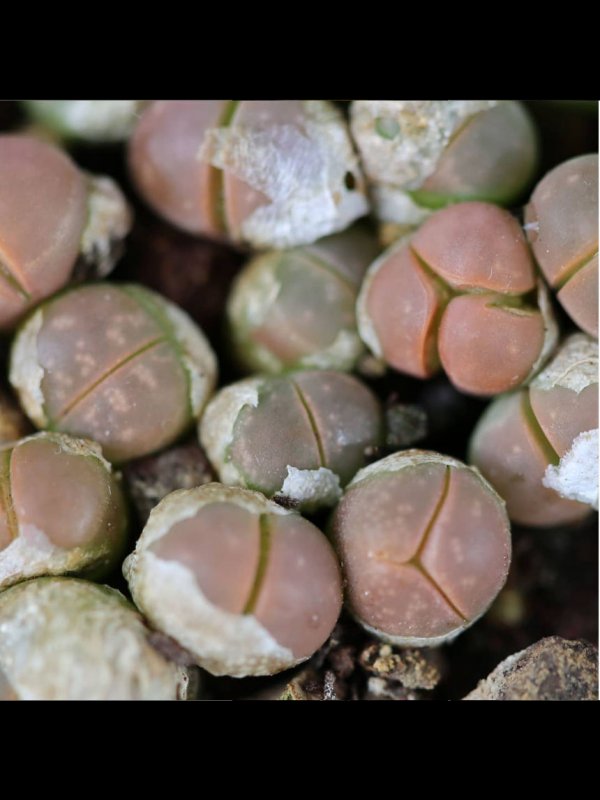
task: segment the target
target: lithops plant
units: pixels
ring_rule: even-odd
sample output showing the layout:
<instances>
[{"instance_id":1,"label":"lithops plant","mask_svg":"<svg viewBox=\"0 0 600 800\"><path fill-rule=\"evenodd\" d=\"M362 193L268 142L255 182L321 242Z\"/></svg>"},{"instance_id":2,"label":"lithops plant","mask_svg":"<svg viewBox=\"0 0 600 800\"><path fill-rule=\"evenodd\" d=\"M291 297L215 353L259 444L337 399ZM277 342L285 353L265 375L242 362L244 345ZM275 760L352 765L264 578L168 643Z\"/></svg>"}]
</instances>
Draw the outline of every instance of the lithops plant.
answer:
<instances>
[{"instance_id":1,"label":"lithops plant","mask_svg":"<svg viewBox=\"0 0 600 800\"><path fill-rule=\"evenodd\" d=\"M127 510L120 484L95 443L61 434L44 432L24 439L19 442L0 446L0 589L31 577L72 573L85 573L97 578L107 573L123 555L127 525Z\"/></svg>"},{"instance_id":2,"label":"lithops plant","mask_svg":"<svg viewBox=\"0 0 600 800\"><path fill-rule=\"evenodd\" d=\"M230 337L238 363L248 371L276 373L295 368L310 368L350 370L365 348L356 329L355 306L359 287L367 268L377 255L378 249L373 237L360 227L320 240L312 245L281 251L273 251L257 256L249 262L237 278L228 301L227 312Z\"/></svg>"},{"instance_id":3,"label":"lithops plant","mask_svg":"<svg viewBox=\"0 0 600 800\"><path fill-rule=\"evenodd\" d=\"M488 203L470 202L455 205L434 213L413 235L403 238L381 255L370 267L358 298L357 315L360 334L373 353L395 369L420 378L431 377L442 366L455 387L466 393L489 396L515 388L533 375L544 363L556 342L557 332L547 292L541 280L537 280L533 261L524 235L517 221L506 211Z\"/></svg>"},{"instance_id":4,"label":"lithops plant","mask_svg":"<svg viewBox=\"0 0 600 800\"><path fill-rule=\"evenodd\" d=\"M150 645L150 632L132 605L117 590L70 578L40 578L20 584L0 593L0 700L166 700L187 699L189 672L169 661Z\"/></svg>"},{"instance_id":5,"label":"lithops plant","mask_svg":"<svg viewBox=\"0 0 600 800\"><path fill-rule=\"evenodd\" d=\"M18 393L24 410L37 426L97 440L108 460L121 462L153 452L173 442L197 419L212 391L216 378L216 359L204 335L184 312L157 294L137 285L101 283L75 288L44 303L27 320L16 336L11 355L10 380Z\"/></svg>"},{"instance_id":6,"label":"lithops plant","mask_svg":"<svg viewBox=\"0 0 600 800\"><path fill-rule=\"evenodd\" d=\"M132 100L31 100L25 102L26 109L32 118L51 131L64 138L79 140L92 144L103 144L123 141L129 136L146 101Z\"/></svg>"},{"instance_id":7,"label":"lithops plant","mask_svg":"<svg viewBox=\"0 0 600 800\"><path fill-rule=\"evenodd\" d=\"M450 641L471 625L487 610L506 580L511 556L510 527L503 500L477 471L452 458L432 452L409 450L391 455L362 469L350 483L334 513L331 528L334 542L342 563L348 606L359 623L373 634L394 644L410 646L431 646Z\"/></svg>"},{"instance_id":8,"label":"lithops plant","mask_svg":"<svg viewBox=\"0 0 600 800\"><path fill-rule=\"evenodd\" d=\"M0 140L0 330L10 330L29 309L67 284L75 272L105 276L112 268L121 251L121 243L131 226L131 216L123 194L111 178L85 175L62 150L35 138L16 135L1 135Z\"/></svg>"},{"instance_id":9,"label":"lithops plant","mask_svg":"<svg viewBox=\"0 0 600 800\"><path fill-rule=\"evenodd\" d=\"M370 450L382 443L383 431L382 413L376 397L356 378L333 371L302 371L279 377L256 377L243 380L222 389L209 404L200 423L199 434L202 445L223 483L257 490L269 497L276 497L307 512L335 504L341 495L341 489L366 462Z\"/></svg>"},{"instance_id":10,"label":"lithops plant","mask_svg":"<svg viewBox=\"0 0 600 800\"><path fill-rule=\"evenodd\" d=\"M313 524L255 492L209 483L197 489L177 491L166 497L152 512L133 553L125 562L124 570L135 604L159 630L170 636L195 657L200 665L215 675L245 676L277 673L307 659L327 640L341 611L342 595L340 570L332 548L325 536Z\"/></svg>"},{"instance_id":11,"label":"lithops plant","mask_svg":"<svg viewBox=\"0 0 600 800\"><path fill-rule=\"evenodd\" d=\"M232 242L260 248L285 248L313 242L323 236L342 230L368 211L362 175L343 115L336 107L326 101L248 101L196 100L192 101L155 101L144 111L130 142L129 160L132 176L142 196L160 214L177 226L191 233L226 238Z\"/></svg>"},{"instance_id":12,"label":"lithops plant","mask_svg":"<svg viewBox=\"0 0 600 800\"><path fill-rule=\"evenodd\" d=\"M565 162L552 170L538 183L525 210L525 229L538 263L547 280L557 292L557 298L575 323L584 331L597 338L598 334L598 155L594 154L577 157Z\"/></svg>"},{"instance_id":13,"label":"lithops plant","mask_svg":"<svg viewBox=\"0 0 600 800\"><path fill-rule=\"evenodd\" d=\"M514 522L531 526L548 526L575 522L587 516L591 507L598 508L598 344L585 334L574 334L566 340L550 364L523 390L496 399L486 410L476 426L470 442L469 459L486 477L505 499L509 515Z\"/></svg>"},{"instance_id":14,"label":"lithops plant","mask_svg":"<svg viewBox=\"0 0 600 800\"><path fill-rule=\"evenodd\" d=\"M366 175L371 180L377 216L385 223L403 226L418 225L434 210L458 201L481 200L507 205L515 201L531 179L537 162L537 137L531 118L523 106L514 101L474 100L444 100L430 101L408 100L361 100L351 103L351 130L359 149Z\"/></svg>"}]
</instances>

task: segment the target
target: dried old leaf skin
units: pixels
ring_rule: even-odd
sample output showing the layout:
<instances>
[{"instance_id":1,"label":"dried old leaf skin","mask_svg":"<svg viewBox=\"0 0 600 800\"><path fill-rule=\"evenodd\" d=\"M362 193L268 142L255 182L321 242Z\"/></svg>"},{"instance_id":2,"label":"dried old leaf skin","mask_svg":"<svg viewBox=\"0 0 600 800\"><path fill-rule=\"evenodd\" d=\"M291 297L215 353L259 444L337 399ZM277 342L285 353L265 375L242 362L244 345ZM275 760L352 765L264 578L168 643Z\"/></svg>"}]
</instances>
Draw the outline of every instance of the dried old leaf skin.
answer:
<instances>
[{"instance_id":1,"label":"dried old leaf skin","mask_svg":"<svg viewBox=\"0 0 600 800\"><path fill-rule=\"evenodd\" d=\"M10 377L28 414L38 427L46 427L99 441L108 459L121 462L153 452L173 442L199 416L215 382L216 360L203 334L181 310L155 293L133 284L112 285L103 282L74 289L42 305L18 333L13 348Z\"/></svg>"},{"instance_id":2,"label":"dried old leaf skin","mask_svg":"<svg viewBox=\"0 0 600 800\"><path fill-rule=\"evenodd\" d=\"M488 203L468 202L457 204L432 214L414 234L406 237L391 247L370 266L358 298L357 315L361 337L374 353L396 369L421 378L431 377L441 366L458 389L469 394L491 396L517 387L534 374L544 362L556 336L556 328L543 286L538 286L537 302L532 296L536 287L534 264L523 232L517 222L508 212Z\"/></svg>"},{"instance_id":3,"label":"dried old leaf skin","mask_svg":"<svg viewBox=\"0 0 600 800\"><path fill-rule=\"evenodd\" d=\"M399 226L413 226L419 224L434 210L459 201L482 200L507 205L515 201L529 183L536 165L538 148L535 128L525 108L516 101L422 101L366 101L356 100L351 105L351 130L359 148L366 173L372 184L376 214L382 222Z\"/></svg>"},{"instance_id":4,"label":"dried old leaf skin","mask_svg":"<svg viewBox=\"0 0 600 800\"><path fill-rule=\"evenodd\" d=\"M343 229L369 211L360 169L343 116L333 105L324 101L223 101L156 101L144 111L130 142L129 162L133 178L141 194L153 208L176 225L191 233L227 238L234 243L258 247L290 247L313 242L319 238Z\"/></svg>"},{"instance_id":5,"label":"dried old leaf skin","mask_svg":"<svg viewBox=\"0 0 600 800\"><path fill-rule=\"evenodd\" d=\"M597 344L584 334L575 334L567 339L552 361L532 382L530 386L515 393L498 397L485 411L473 432L469 448L469 459L505 499L510 518L519 524L542 527L579 522L589 514L589 505L597 507L597 490L598 456L597 451L598 409Z\"/></svg>"},{"instance_id":6,"label":"dried old leaf skin","mask_svg":"<svg viewBox=\"0 0 600 800\"><path fill-rule=\"evenodd\" d=\"M175 492L165 498L152 513L134 552L123 565L135 602L154 624L185 647L200 664L214 674L246 675L273 674L307 659L320 647L332 631L341 610L342 594L340 569L332 548L324 535L310 522L270 501L258 493L213 483L196 489Z\"/></svg>"},{"instance_id":7,"label":"dried old leaf skin","mask_svg":"<svg viewBox=\"0 0 600 800\"><path fill-rule=\"evenodd\" d=\"M41 433L3 447L0 451L2 466L0 470L0 587L4 588L20 581L39 576L72 573L88 574L100 577L111 569L122 555L127 527L127 511L121 485L95 443L56 433Z\"/></svg>"},{"instance_id":8,"label":"dried old leaf skin","mask_svg":"<svg viewBox=\"0 0 600 800\"><path fill-rule=\"evenodd\" d=\"M361 470L349 485L333 516L331 529L342 565L347 586L347 602L356 619L372 633L393 643L411 646L433 646L452 639L479 618L487 609L505 582L510 562L510 529L503 502L488 483L475 471L458 461L431 452L411 450L394 454Z\"/></svg>"},{"instance_id":9,"label":"dried old leaf skin","mask_svg":"<svg viewBox=\"0 0 600 800\"><path fill-rule=\"evenodd\" d=\"M578 157L562 163L549 172L537 185L525 210L525 228L536 259L549 284L557 290L557 297L573 320L584 332L598 338L598 155L594 154Z\"/></svg>"},{"instance_id":10,"label":"dried old leaf skin","mask_svg":"<svg viewBox=\"0 0 600 800\"><path fill-rule=\"evenodd\" d=\"M187 671L169 661L150 645L148 629L142 618L125 598L113 589L70 578L39 578L8 589L0 594L0 699L37 700L173 700L186 699L189 679Z\"/></svg>"}]
</instances>

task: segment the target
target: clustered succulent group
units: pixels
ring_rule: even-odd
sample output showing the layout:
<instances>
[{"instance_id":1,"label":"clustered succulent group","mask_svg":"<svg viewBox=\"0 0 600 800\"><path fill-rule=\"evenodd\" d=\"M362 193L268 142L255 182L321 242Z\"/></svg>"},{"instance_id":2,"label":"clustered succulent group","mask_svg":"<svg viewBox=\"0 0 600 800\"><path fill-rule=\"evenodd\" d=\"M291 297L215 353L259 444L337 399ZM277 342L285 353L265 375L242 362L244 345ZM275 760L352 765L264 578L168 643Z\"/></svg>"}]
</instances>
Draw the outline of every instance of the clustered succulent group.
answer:
<instances>
[{"instance_id":1,"label":"clustered succulent group","mask_svg":"<svg viewBox=\"0 0 600 800\"><path fill-rule=\"evenodd\" d=\"M540 175L538 134L526 106L516 101L43 101L26 102L21 127L0 134L0 327L5 335L8 385L0 388L0 699L192 699L204 696L202 673L239 678L274 675L331 651L341 612L389 653L450 643L486 613L505 585L511 562L511 525L580 527L598 505L598 158L581 154ZM424 409L382 389L386 375L444 381L448 391L489 401L461 455L414 448L423 439ZM210 282L171 294L154 272L142 284L127 265L127 236L138 215L145 227L142 273L165 261L169 285L190 280L197 245L242 261L214 328L204 331L192 296L211 293ZM86 173L67 152L125 150L121 180ZM150 234L157 220L190 243L176 257ZM512 670L502 665L502 690L478 689L472 696L525 696L507 683ZM556 640L562 672L571 649ZM591 681L592 657L585 650L585 681ZM306 693L291 682L282 696Z\"/></svg>"}]
</instances>

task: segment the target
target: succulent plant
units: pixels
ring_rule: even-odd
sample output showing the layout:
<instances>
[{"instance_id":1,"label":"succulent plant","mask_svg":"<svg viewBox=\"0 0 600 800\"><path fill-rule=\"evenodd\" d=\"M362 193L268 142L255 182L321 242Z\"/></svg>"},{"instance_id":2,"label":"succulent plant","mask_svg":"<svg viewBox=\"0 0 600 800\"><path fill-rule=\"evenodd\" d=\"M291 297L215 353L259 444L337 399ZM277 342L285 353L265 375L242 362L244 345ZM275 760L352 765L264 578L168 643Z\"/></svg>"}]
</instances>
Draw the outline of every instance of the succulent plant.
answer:
<instances>
[{"instance_id":1,"label":"succulent plant","mask_svg":"<svg viewBox=\"0 0 600 800\"><path fill-rule=\"evenodd\" d=\"M442 366L456 387L466 393L488 396L515 388L533 375L544 363L556 342L557 332L547 292L541 280L536 282L535 268L524 235L515 219L506 211L488 203L470 202L455 205L435 213L411 236L403 238L380 256L370 267L358 298L357 315L360 334L373 353L398 370L420 378L431 377Z\"/></svg>"},{"instance_id":2,"label":"succulent plant","mask_svg":"<svg viewBox=\"0 0 600 800\"><path fill-rule=\"evenodd\" d=\"M349 484L332 517L331 531L341 561L347 590L347 604L358 622L370 632L389 642L406 646L433 646L453 639L476 621L487 609L502 587L508 574L511 552L510 528L503 500L479 473L457 460L433 452L410 450L393 454L362 469Z\"/></svg>"},{"instance_id":3,"label":"succulent plant","mask_svg":"<svg viewBox=\"0 0 600 800\"><path fill-rule=\"evenodd\" d=\"M598 155L594 154L577 157L565 162L551 170L537 185L525 210L525 229L540 268L551 286L557 290L557 298L575 323L590 336L598 337Z\"/></svg>"},{"instance_id":4,"label":"succulent plant","mask_svg":"<svg viewBox=\"0 0 600 800\"><path fill-rule=\"evenodd\" d=\"M221 389L207 407L200 424L199 432L201 443L223 483L257 490L269 497L276 497L307 512L335 504L341 495L341 489L366 462L369 450L382 443L383 433L382 412L374 395L356 378L333 371L302 371L279 377L256 377L243 380Z\"/></svg>"},{"instance_id":5,"label":"succulent plant","mask_svg":"<svg viewBox=\"0 0 600 800\"><path fill-rule=\"evenodd\" d=\"M490 404L479 421L471 437L469 459L504 497L509 515L513 521L524 525L545 526L575 522L587 516L591 506L598 508L598 344L585 334L573 334L564 343L548 366L523 390L497 398Z\"/></svg>"},{"instance_id":6,"label":"succulent plant","mask_svg":"<svg viewBox=\"0 0 600 800\"><path fill-rule=\"evenodd\" d=\"M149 644L150 632L131 604L117 590L70 578L40 578L20 584L0 593L0 700L165 700L186 699L190 680L189 671L169 661Z\"/></svg>"},{"instance_id":7,"label":"succulent plant","mask_svg":"<svg viewBox=\"0 0 600 800\"><path fill-rule=\"evenodd\" d=\"M312 245L281 251L272 251L254 257L236 279L228 303L228 326L237 362L247 371L278 373L289 369L308 368L351 370L365 348L356 329L355 306L360 284L368 266L377 255L378 249L374 240L365 230L355 228L326 238Z\"/></svg>"},{"instance_id":8,"label":"succulent plant","mask_svg":"<svg viewBox=\"0 0 600 800\"><path fill-rule=\"evenodd\" d=\"M108 460L121 462L153 452L173 442L197 419L212 391L216 378L216 359L202 332L178 307L151 291L133 284L100 283L75 288L44 303L29 317L16 336L11 355L10 381L18 393L24 410L37 426L97 440Z\"/></svg>"},{"instance_id":9,"label":"succulent plant","mask_svg":"<svg viewBox=\"0 0 600 800\"><path fill-rule=\"evenodd\" d=\"M345 228L368 211L362 175L343 116L336 107L326 101L250 101L197 100L193 101L156 101L145 109L131 139L129 161L133 178L142 196L160 214L177 226L191 233L226 238L232 242L260 248L283 248L306 244Z\"/></svg>"},{"instance_id":10,"label":"succulent plant","mask_svg":"<svg viewBox=\"0 0 600 800\"><path fill-rule=\"evenodd\" d=\"M172 492L153 510L132 555L126 560L123 568L136 604L157 628L177 641L210 673L237 677L276 673L306 660L322 645L331 632L339 616L342 600L341 576L335 554L325 536L312 523L270 501L258 493L212 483L195 489Z\"/></svg>"},{"instance_id":11,"label":"succulent plant","mask_svg":"<svg viewBox=\"0 0 600 800\"><path fill-rule=\"evenodd\" d=\"M38 302L65 286L72 276L80 273L102 277L111 270L121 251L121 243L131 225L130 212L121 191L111 178L85 175L60 149L38 139L17 135L0 135L0 287L0 330L9 330Z\"/></svg>"},{"instance_id":12,"label":"succulent plant","mask_svg":"<svg viewBox=\"0 0 600 800\"><path fill-rule=\"evenodd\" d=\"M532 120L523 106L515 101L471 100L406 101L390 100L356 100L351 105L351 130L358 147L367 177L373 182L372 191L377 216L391 230L418 225L434 210L456 202L471 200L483 200L504 205L513 203L528 185L537 164L537 135Z\"/></svg>"},{"instance_id":13,"label":"succulent plant","mask_svg":"<svg viewBox=\"0 0 600 800\"><path fill-rule=\"evenodd\" d=\"M0 589L26 579L46 575L81 573L101 577L117 564L118 558L123 556L127 526L127 510L120 484L95 442L73 438L68 435L44 432L0 447Z\"/></svg>"},{"instance_id":14,"label":"succulent plant","mask_svg":"<svg viewBox=\"0 0 600 800\"><path fill-rule=\"evenodd\" d=\"M247 699L325 700L592 699L597 695L597 614L596 536L598 497L598 104L534 101L213 100L121 101L0 101L0 361L6 372L0 379L0 700L197 699Z\"/></svg>"}]
</instances>

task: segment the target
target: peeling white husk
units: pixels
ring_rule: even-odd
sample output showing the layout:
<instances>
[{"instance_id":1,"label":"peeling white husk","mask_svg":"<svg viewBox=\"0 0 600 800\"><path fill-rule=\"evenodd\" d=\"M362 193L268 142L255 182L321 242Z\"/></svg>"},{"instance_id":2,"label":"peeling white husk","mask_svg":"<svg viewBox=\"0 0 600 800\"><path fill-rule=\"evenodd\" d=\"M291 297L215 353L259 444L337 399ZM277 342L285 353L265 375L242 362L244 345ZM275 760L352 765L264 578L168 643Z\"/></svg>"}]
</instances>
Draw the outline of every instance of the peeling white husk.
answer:
<instances>
[{"instance_id":1,"label":"peeling white husk","mask_svg":"<svg viewBox=\"0 0 600 800\"><path fill-rule=\"evenodd\" d=\"M217 381L217 358L208 341L198 326L191 320L189 316L176 305L161 296L157 296L161 300L165 313L172 325L175 336L183 351L182 363L187 372L190 383L190 395L189 399L193 417L198 418L212 394Z\"/></svg>"},{"instance_id":2,"label":"peeling white husk","mask_svg":"<svg viewBox=\"0 0 600 800\"><path fill-rule=\"evenodd\" d=\"M372 193L377 219L384 223L390 223L408 225L416 227L423 223L434 211L423 207L415 203L408 193L399 188L385 184L375 184L372 188Z\"/></svg>"},{"instance_id":3,"label":"peeling white husk","mask_svg":"<svg viewBox=\"0 0 600 800\"><path fill-rule=\"evenodd\" d=\"M567 452L562 455L558 465L548 465L542 480L543 485L555 491L562 497L584 503L598 509L598 428L580 433L575 439ZM531 381L531 388L541 391L550 391L556 388L563 388L578 394L588 387L598 383L598 343L586 334L576 333L567 338L550 363Z\"/></svg>"},{"instance_id":4,"label":"peeling white husk","mask_svg":"<svg viewBox=\"0 0 600 800\"><path fill-rule=\"evenodd\" d=\"M549 465L546 470L542 482L544 486L557 492L561 497L587 504L598 510L598 489L599 473L598 464L599 458L598 429L594 429L579 434L574 440L570 449L561 457L558 466Z\"/></svg>"},{"instance_id":5,"label":"peeling white husk","mask_svg":"<svg viewBox=\"0 0 600 800\"><path fill-rule=\"evenodd\" d=\"M364 351L364 344L356 332L345 329L339 331L336 337L330 346L300 359L298 363L302 368L346 371L351 369Z\"/></svg>"},{"instance_id":6,"label":"peeling white husk","mask_svg":"<svg viewBox=\"0 0 600 800\"><path fill-rule=\"evenodd\" d=\"M292 500L306 513L322 507L332 507L337 503L342 494L339 476L327 468L321 467L317 469L298 469L288 464L287 469L287 475L281 488L279 495Z\"/></svg>"},{"instance_id":7,"label":"peeling white husk","mask_svg":"<svg viewBox=\"0 0 600 800\"><path fill-rule=\"evenodd\" d=\"M228 451L233 439L233 430L241 409L245 406L257 407L259 389L264 379L259 378L249 378L237 382L220 390L208 404L199 425L198 432L200 441L211 463L219 475L221 481L228 485L236 485L244 482L237 468L227 458Z\"/></svg>"},{"instance_id":8,"label":"peeling white husk","mask_svg":"<svg viewBox=\"0 0 600 800\"><path fill-rule=\"evenodd\" d=\"M529 382L545 364L552 353L555 349L559 338L559 330L554 313L549 292L543 280L539 278L537 286L537 302L541 313L544 326L544 338L541 350L539 355L532 367L525 383Z\"/></svg>"},{"instance_id":9,"label":"peeling white husk","mask_svg":"<svg viewBox=\"0 0 600 800\"><path fill-rule=\"evenodd\" d=\"M9 545L0 551L0 590L25 580L41 576L56 576L78 572L111 554L108 545L103 548L96 546L92 550L88 547L62 548L53 544L43 531L33 525L20 525L18 534Z\"/></svg>"},{"instance_id":10,"label":"peeling white husk","mask_svg":"<svg viewBox=\"0 0 600 800\"><path fill-rule=\"evenodd\" d=\"M196 658L198 664L213 674L240 677L274 674L299 663L290 650L280 645L253 615L232 614L213 605L205 598L191 572L179 563L160 559L153 552L141 551L130 561L128 579L134 601L155 626L173 638Z\"/></svg>"},{"instance_id":11,"label":"peeling white husk","mask_svg":"<svg viewBox=\"0 0 600 800\"><path fill-rule=\"evenodd\" d=\"M355 100L351 107L351 130L359 148L366 173L371 179L409 190L419 189L427 178L434 172L440 158L455 133L475 114L493 108L500 101L488 100ZM376 128L379 119L391 120L397 127L397 134L390 138L383 137Z\"/></svg>"},{"instance_id":12,"label":"peeling white husk","mask_svg":"<svg viewBox=\"0 0 600 800\"><path fill-rule=\"evenodd\" d=\"M99 278L106 277L114 267L122 252L122 242L130 231L133 222L132 213L123 193L115 182L110 177L89 175L87 179L88 185L88 219L81 238L80 253L86 267L93 266L94 277Z\"/></svg>"},{"instance_id":13,"label":"peeling white husk","mask_svg":"<svg viewBox=\"0 0 600 800\"><path fill-rule=\"evenodd\" d=\"M37 338L43 322L44 315L43 308L39 308L33 315L28 318L16 335L11 351L9 373L9 381L18 394L21 405L30 419L40 428L47 427L48 419L44 409L44 398L41 386L44 376L44 370L39 361L37 346Z\"/></svg>"},{"instance_id":14,"label":"peeling white husk","mask_svg":"<svg viewBox=\"0 0 600 800\"><path fill-rule=\"evenodd\" d=\"M304 132L292 124L273 124L266 128L253 128L235 125L207 130L199 152L199 159L234 175L270 199L270 203L255 210L242 224L242 239L259 248L266 247L284 248L311 243L324 236L344 229L369 211L367 198L362 192L345 188L344 179L347 172L360 176L360 168L342 115L335 107L325 101L304 101Z\"/></svg>"},{"instance_id":15,"label":"peeling white husk","mask_svg":"<svg viewBox=\"0 0 600 800\"><path fill-rule=\"evenodd\" d=\"M588 386L598 382L598 342L583 333L576 333L567 338L553 359L547 366L531 383L532 388L544 390L549 390L555 387L561 387L579 393Z\"/></svg>"},{"instance_id":16,"label":"peeling white husk","mask_svg":"<svg viewBox=\"0 0 600 800\"><path fill-rule=\"evenodd\" d=\"M228 300L227 311L229 318L234 325L238 325L243 329L261 327L272 305L276 300L281 289L281 283L277 277L277 270L282 253L270 252L255 259L240 275Z\"/></svg>"},{"instance_id":17,"label":"peeling white husk","mask_svg":"<svg viewBox=\"0 0 600 800\"><path fill-rule=\"evenodd\" d=\"M148 631L141 617L118 591L83 581L65 578L41 578L9 589L0 594L0 671L19 700L172 700L185 698L188 682L188 671L167 660L148 643Z\"/></svg>"}]
</instances>

